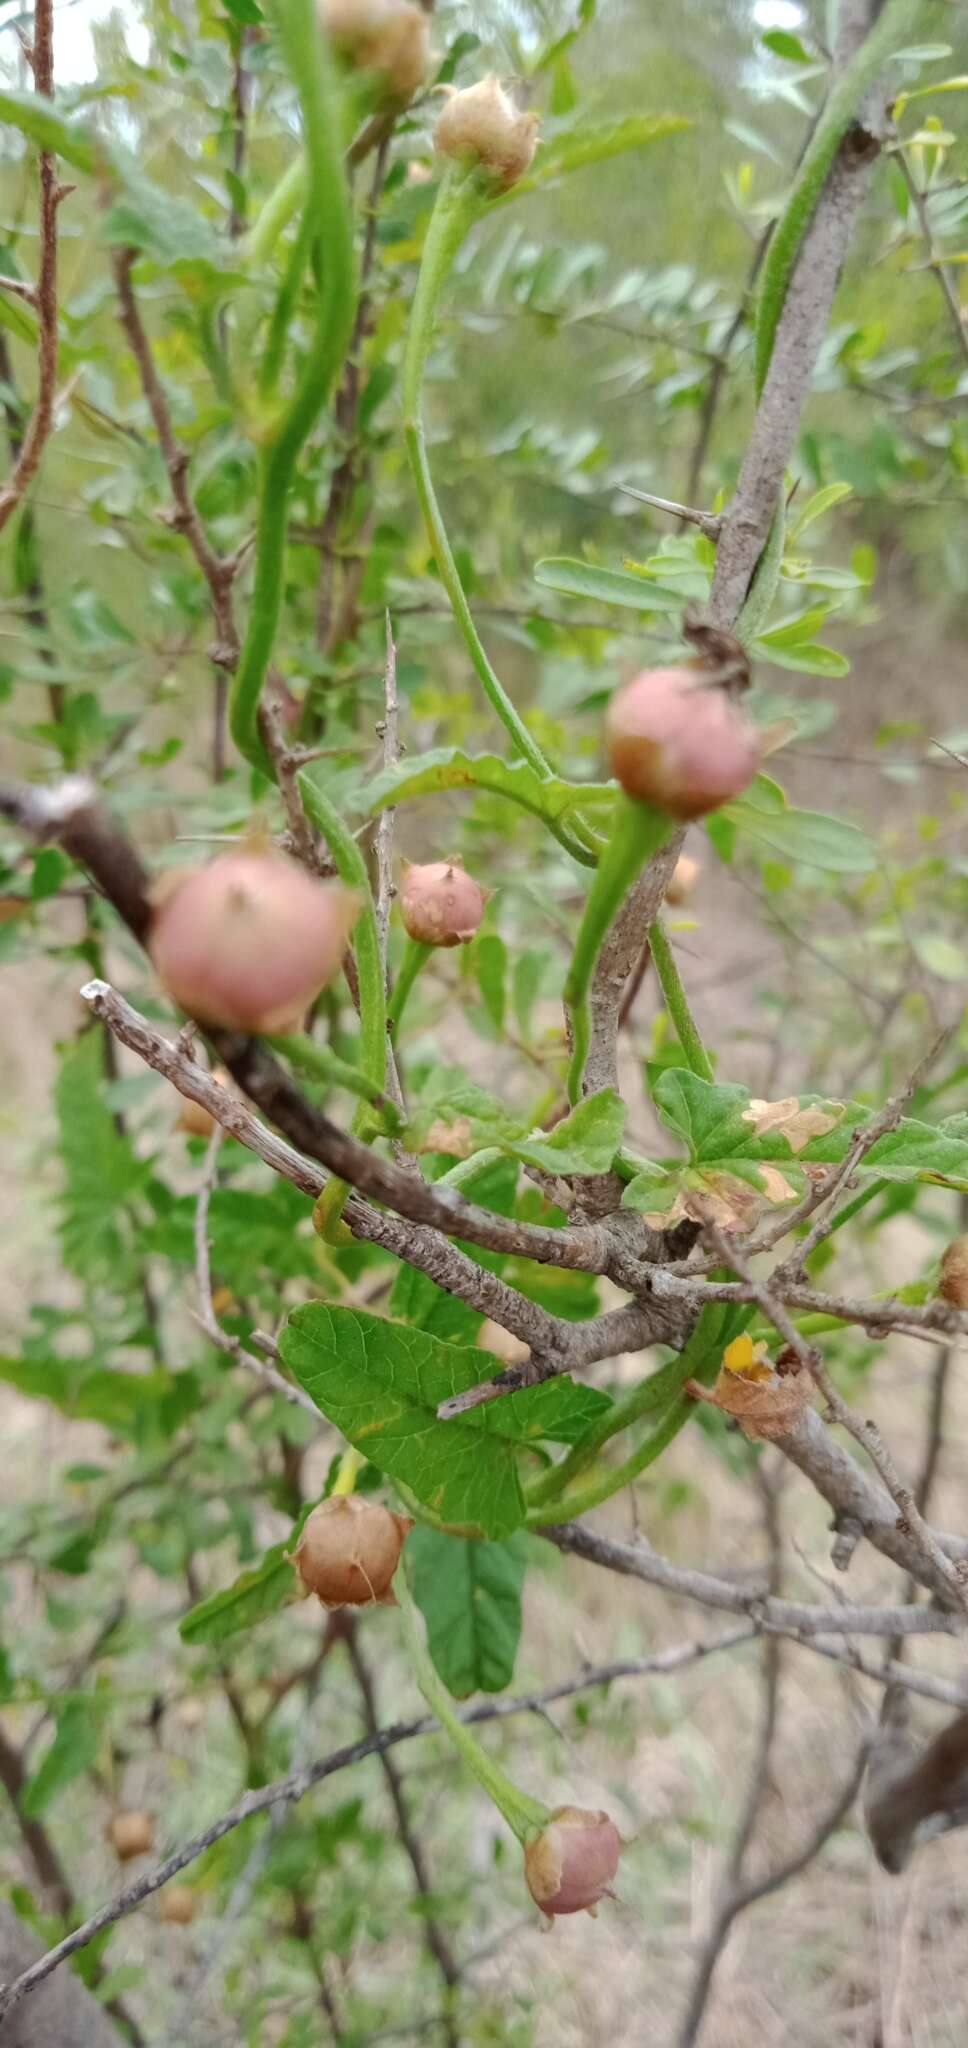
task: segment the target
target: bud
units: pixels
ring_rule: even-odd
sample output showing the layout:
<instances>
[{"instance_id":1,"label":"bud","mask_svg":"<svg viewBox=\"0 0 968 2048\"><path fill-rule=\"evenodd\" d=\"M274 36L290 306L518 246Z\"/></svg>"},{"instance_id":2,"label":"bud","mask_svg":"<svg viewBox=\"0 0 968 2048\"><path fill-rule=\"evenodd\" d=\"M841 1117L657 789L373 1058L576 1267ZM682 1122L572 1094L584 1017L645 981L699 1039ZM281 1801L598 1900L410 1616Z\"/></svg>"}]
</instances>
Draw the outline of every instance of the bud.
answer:
<instances>
[{"instance_id":1,"label":"bud","mask_svg":"<svg viewBox=\"0 0 968 2048\"><path fill-rule=\"evenodd\" d=\"M381 1504L351 1494L333 1496L316 1507L308 1517L294 1553L287 1553L308 1593L315 1593L325 1607L394 1604L391 1586L406 1536L413 1525L412 1518L398 1514Z\"/></svg>"},{"instance_id":2,"label":"bud","mask_svg":"<svg viewBox=\"0 0 968 2048\"><path fill-rule=\"evenodd\" d=\"M535 153L540 116L532 111L519 112L493 73L475 86L463 90L447 87L448 97L433 134L437 153L455 159L475 159L506 188L517 182L529 168Z\"/></svg>"},{"instance_id":3,"label":"bud","mask_svg":"<svg viewBox=\"0 0 968 2048\"><path fill-rule=\"evenodd\" d=\"M196 1907L196 1894L194 1888L185 1884L171 1883L161 1891L158 1902L157 1913L159 1920L165 1923L184 1926L190 1924L194 1918Z\"/></svg>"},{"instance_id":4,"label":"bud","mask_svg":"<svg viewBox=\"0 0 968 2048\"><path fill-rule=\"evenodd\" d=\"M416 941L433 946L449 948L472 939L482 920L486 902L486 893L459 864L447 861L420 865L402 862L402 879L399 897L402 919L408 935Z\"/></svg>"},{"instance_id":5,"label":"bud","mask_svg":"<svg viewBox=\"0 0 968 2048\"><path fill-rule=\"evenodd\" d=\"M126 1862L151 1851L154 1845L154 1822L151 1815L142 1810L124 1810L114 1815L105 1832L120 1862Z\"/></svg>"},{"instance_id":6,"label":"bud","mask_svg":"<svg viewBox=\"0 0 968 2048\"><path fill-rule=\"evenodd\" d=\"M615 1824L606 1813L566 1806L556 1810L538 1836L524 1848L525 1874L530 1893L543 1913L551 1918L584 1910L594 1913L600 1898L609 1893L623 1847Z\"/></svg>"},{"instance_id":7,"label":"bud","mask_svg":"<svg viewBox=\"0 0 968 2048\"><path fill-rule=\"evenodd\" d=\"M700 862L687 855L682 855L678 859L665 891L665 898L668 904L679 907L691 897L701 872Z\"/></svg>"},{"instance_id":8,"label":"bud","mask_svg":"<svg viewBox=\"0 0 968 2048\"><path fill-rule=\"evenodd\" d=\"M606 728L612 771L629 796L650 802L681 819L695 819L741 793L755 775L759 758L755 731L735 701L724 689L704 679L701 666L643 671L612 698L607 715Z\"/></svg>"},{"instance_id":9,"label":"bud","mask_svg":"<svg viewBox=\"0 0 968 2048\"><path fill-rule=\"evenodd\" d=\"M388 99L401 106L407 104L424 81L430 62L430 25L422 8L408 0L319 0L320 19L338 51L356 68L381 75Z\"/></svg>"},{"instance_id":10,"label":"bud","mask_svg":"<svg viewBox=\"0 0 968 2048\"><path fill-rule=\"evenodd\" d=\"M959 1309L968 1309L968 1236L959 1236L948 1245L942 1257L938 1292L947 1303Z\"/></svg>"},{"instance_id":11,"label":"bud","mask_svg":"<svg viewBox=\"0 0 968 2048\"><path fill-rule=\"evenodd\" d=\"M157 909L147 945L160 981L180 1007L201 1023L250 1032L280 1032L299 1028L311 1001L338 972L359 905L355 895L338 884L316 882L290 860L272 851L241 850L224 855L178 882Z\"/></svg>"}]
</instances>

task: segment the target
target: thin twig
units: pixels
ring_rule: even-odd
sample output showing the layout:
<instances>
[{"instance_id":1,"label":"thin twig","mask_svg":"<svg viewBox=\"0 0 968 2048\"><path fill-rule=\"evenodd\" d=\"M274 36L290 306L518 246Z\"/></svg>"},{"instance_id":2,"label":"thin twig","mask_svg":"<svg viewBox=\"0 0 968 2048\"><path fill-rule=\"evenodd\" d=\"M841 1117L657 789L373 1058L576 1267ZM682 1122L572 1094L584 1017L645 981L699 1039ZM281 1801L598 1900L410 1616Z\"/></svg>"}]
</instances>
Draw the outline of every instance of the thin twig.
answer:
<instances>
[{"instance_id":1,"label":"thin twig","mask_svg":"<svg viewBox=\"0 0 968 2048\"><path fill-rule=\"evenodd\" d=\"M34 410L24 435L11 477L0 492L0 532L33 479L54 424L58 367L57 234L58 209L69 188L58 187L55 159L51 152L40 152L40 260L36 297L38 316L38 384ZM53 24L53 0L35 0L32 62L36 92L50 99L54 91Z\"/></svg>"},{"instance_id":2,"label":"thin twig","mask_svg":"<svg viewBox=\"0 0 968 2048\"><path fill-rule=\"evenodd\" d=\"M917 183L904 150L896 151L895 158L913 203L928 255L928 265L936 278L950 316L950 322L963 358L968 362L968 311L962 305L954 273L935 244L928 203L930 196Z\"/></svg>"},{"instance_id":3,"label":"thin twig","mask_svg":"<svg viewBox=\"0 0 968 2048\"><path fill-rule=\"evenodd\" d=\"M393 892L392 865L395 811L392 807L385 807L380 814L375 836L375 846L377 869L376 916L385 975L390 911ZM399 757L398 708L396 657L397 653L389 610L385 620L386 646L384 673L384 711L380 730L382 738L384 771L394 767Z\"/></svg>"},{"instance_id":4,"label":"thin twig","mask_svg":"<svg viewBox=\"0 0 968 2048\"><path fill-rule=\"evenodd\" d=\"M280 1395L312 1416L319 1426L322 1420L316 1404L300 1386L286 1380L273 1366L244 1347L241 1340L222 1329L214 1310L210 1268L210 1251L208 1235L209 1205L216 1181L219 1153L227 1131L217 1122L210 1140L196 1202L194 1226L195 1270L199 1306L198 1315L205 1333L216 1347L244 1366L266 1390Z\"/></svg>"}]
</instances>

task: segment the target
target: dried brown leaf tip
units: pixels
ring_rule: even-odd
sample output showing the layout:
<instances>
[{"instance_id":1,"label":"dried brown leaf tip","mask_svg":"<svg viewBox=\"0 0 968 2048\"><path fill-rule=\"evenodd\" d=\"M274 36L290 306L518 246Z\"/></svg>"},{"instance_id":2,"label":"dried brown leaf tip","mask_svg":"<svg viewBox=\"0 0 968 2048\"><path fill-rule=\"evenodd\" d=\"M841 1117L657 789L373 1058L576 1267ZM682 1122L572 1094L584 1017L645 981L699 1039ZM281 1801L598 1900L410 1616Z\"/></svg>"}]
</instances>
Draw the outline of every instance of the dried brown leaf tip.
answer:
<instances>
[{"instance_id":1,"label":"dried brown leaf tip","mask_svg":"<svg viewBox=\"0 0 968 2048\"><path fill-rule=\"evenodd\" d=\"M743 1112L743 1120L752 1123L756 1136L774 1133L785 1138L793 1153L800 1153L813 1138L825 1135L836 1126L843 1114L845 1105L835 1102L802 1106L796 1096L775 1101L751 1099L748 1109Z\"/></svg>"},{"instance_id":2,"label":"dried brown leaf tip","mask_svg":"<svg viewBox=\"0 0 968 2048\"><path fill-rule=\"evenodd\" d=\"M744 1333L727 1346L715 1386L711 1390L690 1379L685 1390L695 1398L716 1406L734 1418L749 1439L771 1441L786 1436L795 1425L810 1399L812 1384L806 1371L801 1367L779 1373L767 1356L767 1346L762 1342L754 1343L748 1333Z\"/></svg>"}]
</instances>

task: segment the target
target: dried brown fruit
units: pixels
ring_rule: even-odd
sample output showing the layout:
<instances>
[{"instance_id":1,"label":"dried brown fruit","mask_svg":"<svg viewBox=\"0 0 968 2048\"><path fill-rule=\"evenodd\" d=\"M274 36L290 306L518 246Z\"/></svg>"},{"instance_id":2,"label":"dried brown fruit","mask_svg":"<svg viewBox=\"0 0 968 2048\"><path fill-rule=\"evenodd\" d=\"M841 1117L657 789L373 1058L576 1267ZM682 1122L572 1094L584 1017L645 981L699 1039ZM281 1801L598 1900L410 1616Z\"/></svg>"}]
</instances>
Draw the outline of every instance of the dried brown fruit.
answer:
<instances>
[{"instance_id":1,"label":"dried brown fruit","mask_svg":"<svg viewBox=\"0 0 968 2048\"><path fill-rule=\"evenodd\" d=\"M316 882L294 863L273 851L241 850L224 855L189 876L180 878L157 910L149 936L149 951L161 982L181 1008L202 1023L253 1032L279 1032L299 1027L314 996L337 974L359 906L357 897L339 884Z\"/></svg>"},{"instance_id":2,"label":"dried brown fruit","mask_svg":"<svg viewBox=\"0 0 968 2048\"><path fill-rule=\"evenodd\" d=\"M959 1236L948 1245L942 1257L938 1290L941 1298L958 1309L968 1309L968 1236Z\"/></svg>"},{"instance_id":3,"label":"dried brown fruit","mask_svg":"<svg viewBox=\"0 0 968 2048\"><path fill-rule=\"evenodd\" d=\"M157 1914L160 1921L169 1924L185 1926L191 1923L196 1912L197 1896L194 1888L186 1884L170 1883L161 1892L158 1899Z\"/></svg>"},{"instance_id":4,"label":"dried brown fruit","mask_svg":"<svg viewBox=\"0 0 968 2048\"><path fill-rule=\"evenodd\" d=\"M427 14L410 0L319 0L320 17L336 48L356 68L380 75L388 99L397 106L406 106L425 79L430 63L430 24Z\"/></svg>"},{"instance_id":5,"label":"dried brown fruit","mask_svg":"<svg viewBox=\"0 0 968 2048\"><path fill-rule=\"evenodd\" d=\"M680 819L696 819L742 792L754 776L759 759L756 732L733 697L712 681L701 665L643 671L612 697L605 723L612 771L629 796L657 805Z\"/></svg>"},{"instance_id":6,"label":"dried brown fruit","mask_svg":"<svg viewBox=\"0 0 968 2048\"><path fill-rule=\"evenodd\" d=\"M395 1513L382 1504L353 1495L333 1496L316 1507L307 1519L294 1552L288 1554L308 1592L315 1593L325 1607L394 1604L391 1588L405 1538L413 1524L412 1518Z\"/></svg>"},{"instance_id":7,"label":"dried brown fruit","mask_svg":"<svg viewBox=\"0 0 968 2048\"><path fill-rule=\"evenodd\" d=\"M461 90L448 88L448 98L435 128L434 141L437 153L455 159L476 160L506 188L517 182L529 167L535 154L540 117L532 111L519 112L493 73L472 87Z\"/></svg>"},{"instance_id":8,"label":"dried brown fruit","mask_svg":"<svg viewBox=\"0 0 968 2048\"><path fill-rule=\"evenodd\" d=\"M665 891L665 898L668 904L678 907L686 902L693 893L701 873L701 864L691 856L683 854L678 859Z\"/></svg>"},{"instance_id":9,"label":"dried brown fruit","mask_svg":"<svg viewBox=\"0 0 968 2048\"><path fill-rule=\"evenodd\" d=\"M743 1432L750 1440L772 1441L787 1435L797 1423L813 1392L813 1382L804 1367L779 1374L766 1357L764 1344L754 1345L748 1335L743 1335L726 1348L721 1369L714 1387L710 1390L694 1380L687 1381L685 1389L692 1397L716 1406L738 1421Z\"/></svg>"},{"instance_id":10,"label":"dried brown fruit","mask_svg":"<svg viewBox=\"0 0 968 2048\"><path fill-rule=\"evenodd\" d=\"M524 1847L525 1877L532 1896L542 1912L550 1918L585 1910L593 1914L602 1897L610 1894L610 1885L616 1874L623 1846L616 1826L607 1813L566 1806L556 1810L540 1833Z\"/></svg>"},{"instance_id":11,"label":"dried brown fruit","mask_svg":"<svg viewBox=\"0 0 968 2048\"><path fill-rule=\"evenodd\" d=\"M124 1862L150 1852L154 1845L154 1821L152 1816L144 1810L121 1810L112 1817L105 1832L120 1861Z\"/></svg>"}]
</instances>

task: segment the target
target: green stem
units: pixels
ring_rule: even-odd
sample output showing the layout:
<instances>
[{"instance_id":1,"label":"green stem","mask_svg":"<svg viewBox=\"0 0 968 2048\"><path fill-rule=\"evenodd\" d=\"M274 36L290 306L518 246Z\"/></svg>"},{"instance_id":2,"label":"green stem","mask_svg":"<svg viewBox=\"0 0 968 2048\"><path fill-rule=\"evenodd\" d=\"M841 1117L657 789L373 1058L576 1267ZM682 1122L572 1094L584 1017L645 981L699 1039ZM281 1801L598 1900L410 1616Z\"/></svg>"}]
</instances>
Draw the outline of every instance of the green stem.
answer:
<instances>
[{"instance_id":1,"label":"green stem","mask_svg":"<svg viewBox=\"0 0 968 2048\"><path fill-rule=\"evenodd\" d=\"M612 922L645 863L664 843L673 829L673 820L665 813L620 793L616 800L611 836L592 879L565 987L565 1000L571 1014L572 1054L568 1080L569 1100L578 1103L591 1035L589 994L596 964Z\"/></svg>"},{"instance_id":2,"label":"green stem","mask_svg":"<svg viewBox=\"0 0 968 2048\"><path fill-rule=\"evenodd\" d=\"M667 1394L673 1397L657 1426L623 1462L593 1474L585 1486L571 1495L557 1490L552 1499L549 1485L539 1502L537 1486L529 1496L531 1504L526 1519L527 1526L538 1528L582 1515L624 1489L660 1456L695 1411L696 1402L680 1391L687 1380L694 1379L705 1385L716 1379L725 1346L751 1323L757 1311L753 1304L710 1304L704 1309L681 1355L633 1392L642 1397L641 1413L650 1413ZM573 1452L554 1470L563 1477ZM587 1436L574 1450L580 1451L588 1440ZM618 1427L626 1426L620 1417Z\"/></svg>"},{"instance_id":3,"label":"green stem","mask_svg":"<svg viewBox=\"0 0 968 2048\"><path fill-rule=\"evenodd\" d=\"M759 557L745 598L735 625L735 633L742 646L748 647L765 626L773 604L780 578L786 538L786 517L785 502L781 494L761 553Z\"/></svg>"},{"instance_id":4,"label":"green stem","mask_svg":"<svg viewBox=\"0 0 968 2048\"><path fill-rule=\"evenodd\" d=\"M338 98L325 37L320 34L313 0L274 0L279 34L302 104L308 170L307 207L325 251L325 275L318 299L315 336L292 399L263 458L256 531L254 582L248 626L232 691L230 722L235 744L247 759L264 769L268 766L258 729L258 710L281 609L285 555L287 502L298 455L327 398L348 346L355 315L355 264L351 215L342 159Z\"/></svg>"},{"instance_id":5,"label":"green stem","mask_svg":"<svg viewBox=\"0 0 968 2048\"><path fill-rule=\"evenodd\" d=\"M301 154L292 161L263 204L242 246L241 254L248 266L254 269L267 261L281 235L295 214L305 202L309 179L309 168L306 155Z\"/></svg>"},{"instance_id":6,"label":"green stem","mask_svg":"<svg viewBox=\"0 0 968 2048\"><path fill-rule=\"evenodd\" d=\"M290 246L284 275L280 285L258 374L258 390L260 399L264 402L270 399L276 389L292 324L297 295L316 230L311 212L307 210L296 236Z\"/></svg>"},{"instance_id":7,"label":"green stem","mask_svg":"<svg viewBox=\"0 0 968 2048\"><path fill-rule=\"evenodd\" d=\"M472 663L489 702L508 733L516 752L544 779L551 774L549 764L505 690L491 664L476 629L451 546L431 476L421 413L422 378L433 338L437 304L463 239L492 196L477 174L456 163L445 170L427 233L409 327L402 376L405 439L418 498L440 576ZM589 829L580 821L575 834L556 822L550 829L566 850L585 865L595 865L595 840Z\"/></svg>"},{"instance_id":8,"label":"green stem","mask_svg":"<svg viewBox=\"0 0 968 2048\"><path fill-rule=\"evenodd\" d=\"M394 982L390 998L391 1012L389 1027L391 1041L396 1041L405 1007L415 982L435 949L430 944L408 937L399 972Z\"/></svg>"},{"instance_id":9,"label":"green stem","mask_svg":"<svg viewBox=\"0 0 968 2048\"><path fill-rule=\"evenodd\" d=\"M765 260L756 333L756 395L761 395L771 361L777 326L801 245L840 144L860 110L868 89L895 48L911 39L917 24L920 0L887 0L873 28L831 89L797 173L796 182L782 216L773 231Z\"/></svg>"},{"instance_id":10,"label":"green stem","mask_svg":"<svg viewBox=\"0 0 968 2048\"><path fill-rule=\"evenodd\" d=\"M550 1810L521 1791L500 1767L493 1762L455 1711L451 1700L431 1660L422 1631L422 1623L407 1580L406 1567L402 1565L394 1579L394 1591L401 1617L407 1647L420 1691L468 1767L496 1806L519 1841L525 1845L551 1819Z\"/></svg>"},{"instance_id":11,"label":"green stem","mask_svg":"<svg viewBox=\"0 0 968 2048\"><path fill-rule=\"evenodd\" d=\"M359 1097L378 1111L388 1130L393 1134L402 1127L398 1112L377 1083L371 1079L359 1068L342 1059L328 1048L303 1033L268 1036L266 1042L284 1057L298 1070L328 1086L341 1088Z\"/></svg>"},{"instance_id":12,"label":"green stem","mask_svg":"<svg viewBox=\"0 0 968 2048\"><path fill-rule=\"evenodd\" d=\"M714 1081L714 1068L693 1019L666 931L660 920L656 919L650 927L649 936L650 950L665 1006L673 1025L688 1067L695 1075L709 1082Z\"/></svg>"},{"instance_id":13,"label":"green stem","mask_svg":"<svg viewBox=\"0 0 968 2048\"><path fill-rule=\"evenodd\" d=\"M354 950L359 986L360 1043L359 1066L362 1074L383 1094L387 1070L387 1017L384 972L376 913L365 862L358 844L325 793L304 770L297 777L299 791L307 816L322 834L333 857L340 880L358 893L363 907L354 929ZM313 1219L318 1232L330 1242L336 1241L342 1210L349 1191L346 1183L331 1177L317 1203ZM358 1134L369 1114L361 1103L353 1119L352 1129Z\"/></svg>"},{"instance_id":14,"label":"green stem","mask_svg":"<svg viewBox=\"0 0 968 2048\"><path fill-rule=\"evenodd\" d=\"M560 1462L549 1467L525 1489L529 1508L536 1507L561 1494L592 1461L607 1441L647 1415L653 1414L680 1391L683 1374L681 1360L677 1357L630 1389L610 1406Z\"/></svg>"}]
</instances>

